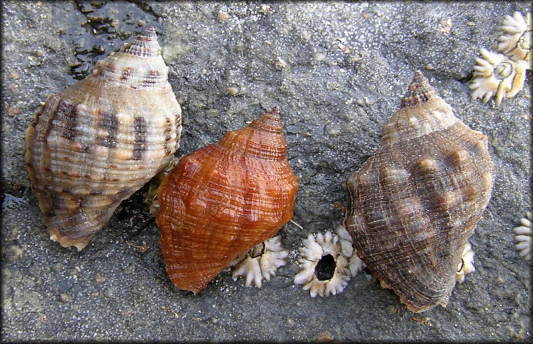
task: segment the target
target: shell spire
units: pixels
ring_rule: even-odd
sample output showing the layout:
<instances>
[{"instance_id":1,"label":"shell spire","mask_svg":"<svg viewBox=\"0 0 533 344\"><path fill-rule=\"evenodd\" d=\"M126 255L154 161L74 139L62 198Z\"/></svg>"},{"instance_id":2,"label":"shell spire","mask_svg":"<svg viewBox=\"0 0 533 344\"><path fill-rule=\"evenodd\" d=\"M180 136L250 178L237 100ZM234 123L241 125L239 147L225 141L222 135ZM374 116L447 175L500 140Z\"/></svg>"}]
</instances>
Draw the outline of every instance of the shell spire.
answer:
<instances>
[{"instance_id":1,"label":"shell spire","mask_svg":"<svg viewBox=\"0 0 533 344\"><path fill-rule=\"evenodd\" d=\"M280 160L286 158L287 145L282 132L281 115L278 107L274 107L270 112L265 113L262 117L253 120L251 124L238 130L228 132L220 142L220 145L234 149L246 150L247 154L251 154L264 159L275 160Z\"/></svg>"},{"instance_id":2,"label":"shell spire","mask_svg":"<svg viewBox=\"0 0 533 344\"><path fill-rule=\"evenodd\" d=\"M281 133L282 129L280 109L276 105L271 111L264 114L261 118L253 120L250 126L261 130L268 131L275 133Z\"/></svg>"},{"instance_id":3,"label":"shell spire","mask_svg":"<svg viewBox=\"0 0 533 344\"><path fill-rule=\"evenodd\" d=\"M430 85L428 81L423 75L420 71L416 71L414 75L413 79L411 83L408 87L406 94L402 97L401 102L401 108L410 107L423 104L438 96L437 95L435 89Z\"/></svg>"},{"instance_id":4,"label":"shell spire","mask_svg":"<svg viewBox=\"0 0 533 344\"><path fill-rule=\"evenodd\" d=\"M458 119L454 116L452 108L441 98L420 71L416 71L414 75L413 79L401 101L400 109L394 114L389 122L382 128L382 145L392 144L412 139L426 135L436 131L443 130L455 124ZM419 110L424 108L426 111Z\"/></svg>"},{"instance_id":5,"label":"shell spire","mask_svg":"<svg viewBox=\"0 0 533 344\"><path fill-rule=\"evenodd\" d=\"M156 57L160 55L161 49L160 45L159 45L155 28L151 27L142 33L137 36L137 38L130 43L126 43L121 49L120 52L137 56L142 57Z\"/></svg>"}]
</instances>

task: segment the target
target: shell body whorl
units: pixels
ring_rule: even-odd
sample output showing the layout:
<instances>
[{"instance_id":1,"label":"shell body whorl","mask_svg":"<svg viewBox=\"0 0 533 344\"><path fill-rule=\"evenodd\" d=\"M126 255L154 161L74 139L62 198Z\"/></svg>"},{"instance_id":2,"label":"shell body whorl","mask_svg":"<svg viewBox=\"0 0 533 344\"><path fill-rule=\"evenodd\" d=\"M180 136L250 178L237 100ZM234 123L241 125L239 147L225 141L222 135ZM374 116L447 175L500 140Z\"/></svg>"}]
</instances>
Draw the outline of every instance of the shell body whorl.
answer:
<instances>
[{"instance_id":1,"label":"shell body whorl","mask_svg":"<svg viewBox=\"0 0 533 344\"><path fill-rule=\"evenodd\" d=\"M58 94L51 95L37 113L26 134L26 166L47 227L53 239L66 247L75 246L80 250L87 245L92 236L104 227L120 203L140 188L166 165L178 148L181 130L181 109L167 80L168 69L162 58L155 30L151 27L130 43L126 43L121 50L98 62L88 77L67 88Z\"/></svg>"},{"instance_id":2,"label":"shell body whorl","mask_svg":"<svg viewBox=\"0 0 533 344\"><path fill-rule=\"evenodd\" d=\"M453 114L451 107L439 97L420 72L416 72L412 83L402 101L402 107L384 127L381 147L347 180L348 202L345 225L352 237L358 255L380 281L383 287L393 289L412 312L421 312L432 308L439 304L445 306L456 282L456 273L466 244L490 199L494 177L493 165L489 155L486 135L469 128Z\"/></svg>"},{"instance_id":3,"label":"shell body whorl","mask_svg":"<svg viewBox=\"0 0 533 344\"><path fill-rule=\"evenodd\" d=\"M279 110L276 108L248 126L225 134L219 143L203 147L181 159L179 163L167 176L158 190L160 210L156 220L160 230L162 247L166 268L172 282L179 288L197 293L206 287L211 280L237 257L258 244L274 236L282 226L292 218L298 178L293 174L286 157L287 146L282 134Z\"/></svg>"}]
</instances>

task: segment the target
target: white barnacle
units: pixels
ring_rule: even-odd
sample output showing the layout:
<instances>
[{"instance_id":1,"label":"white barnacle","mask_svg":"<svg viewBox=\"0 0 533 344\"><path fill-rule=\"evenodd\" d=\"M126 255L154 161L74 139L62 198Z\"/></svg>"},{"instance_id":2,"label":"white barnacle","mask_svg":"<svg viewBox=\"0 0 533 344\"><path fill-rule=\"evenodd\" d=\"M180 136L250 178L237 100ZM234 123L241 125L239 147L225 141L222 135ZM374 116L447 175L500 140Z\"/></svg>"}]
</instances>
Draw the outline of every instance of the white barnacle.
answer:
<instances>
[{"instance_id":1,"label":"white barnacle","mask_svg":"<svg viewBox=\"0 0 533 344\"><path fill-rule=\"evenodd\" d=\"M527 13L526 17L524 18L523 14L517 11L512 16L508 15L505 16L501 27L504 34L498 38L499 41L498 50L507 56L512 60L516 61L523 60L529 62L532 40L531 19L531 13Z\"/></svg>"},{"instance_id":2,"label":"white barnacle","mask_svg":"<svg viewBox=\"0 0 533 344\"><path fill-rule=\"evenodd\" d=\"M352 238L344 226L345 225L341 225L336 228L335 232L341 240L340 239L341 251L345 257L349 257L348 262L348 267L350 271L352 277L354 277L360 273L366 266L364 262L356 255L356 250L353 246L352 242Z\"/></svg>"},{"instance_id":3,"label":"white barnacle","mask_svg":"<svg viewBox=\"0 0 533 344\"><path fill-rule=\"evenodd\" d=\"M533 241L533 227L532 223L533 219L531 211L528 211L525 218L520 218L520 225L513 228L514 236L517 243L515 247L518 252L519 250L519 256L524 258L526 260L531 262L532 251Z\"/></svg>"},{"instance_id":4,"label":"white barnacle","mask_svg":"<svg viewBox=\"0 0 533 344\"><path fill-rule=\"evenodd\" d=\"M474 252L469 242L467 242L463 250L461 262L459 263L458 268L456 274L456 279L457 283L462 284L465 279L465 275L475 271L474 262Z\"/></svg>"},{"instance_id":5,"label":"white barnacle","mask_svg":"<svg viewBox=\"0 0 533 344\"><path fill-rule=\"evenodd\" d=\"M309 234L307 238L303 240L303 246L299 249L300 253L299 263L300 265L300 272L294 277L294 284L303 284L303 290L310 290L310 297L335 295L343 291L351 277L359 272L363 269L364 265L355 254L352 244L350 236L342 225L336 229L337 234L327 231L323 234L321 233Z\"/></svg>"},{"instance_id":6,"label":"white barnacle","mask_svg":"<svg viewBox=\"0 0 533 344\"><path fill-rule=\"evenodd\" d=\"M502 54L491 52L481 47L480 52L483 58L476 58L477 65L474 68L474 77L469 87L472 91L471 97L474 99L482 99L484 103L488 102L493 96L497 105L499 106L503 98L510 98L516 95L523 87L528 62L522 60L514 62Z\"/></svg>"},{"instance_id":7,"label":"white barnacle","mask_svg":"<svg viewBox=\"0 0 533 344\"><path fill-rule=\"evenodd\" d=\"M240 277L244 278L246 287L250 287L253 283L256 287L261 288L263 280L270 281L271 276L274 276L278 268L286 264L286 259L288 255L288 251L284 250L281 244L281 240L279 236L275 236L257 245L246 253L235 259L230 265L233 266L232 276L235 281Z\"/></svg>"}]
</instances>

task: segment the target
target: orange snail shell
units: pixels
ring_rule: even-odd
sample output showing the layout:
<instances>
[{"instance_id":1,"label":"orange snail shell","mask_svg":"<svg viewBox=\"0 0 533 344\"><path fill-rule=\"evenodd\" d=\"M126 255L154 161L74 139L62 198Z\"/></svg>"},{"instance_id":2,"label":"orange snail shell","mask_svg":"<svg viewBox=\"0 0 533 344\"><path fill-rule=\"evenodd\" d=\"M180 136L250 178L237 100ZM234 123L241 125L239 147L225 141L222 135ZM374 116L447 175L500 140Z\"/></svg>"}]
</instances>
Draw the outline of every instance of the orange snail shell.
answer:
<instances>
[{"instance_id":1,"label":"orange snail shell","mask_svg":"<svg viewBox=\"0 0 533 344\"><path fill-rule=\"evenodd\" d=\"M494 180L494 168L488 152L487 137L480 132L472 130L452 114L452 108L439 97L420 72L416 72L413 80L401 102L401 108L384 127L381 146L346 182L349 194L345 225L352 237L358 255L380 281L383 287L392 289L412 312L426 311L439 304L446 305L456 282L455 276L466 244L490 199Z\"/></svg>"},{"instance_id":2,"label":"orange snail shell","mask_svg":"<svg viewBox=\"0 0 533 344\"><path fill-rule=\"evenodd\" d=\"M292 218L297 188L297 177L293 174L286 157L287 146L283 136L279 111L277 107L246 127L228 132L219 143L203 147L181 159L179 163L167 176L158 190L160 210L156 220L160 230L162 247L166 268L172 282L179 288L197 293L206 287L211 280L237 257L276 234L280 228Z\"/></svg>"},{"instance_id":3,"label":"orange snail shell","mask_svg":"<svg viewBox=\"0 0 533 344\"><path fill-rule=\"evenodd\" d=\"M121 50L98 62L88 77L67 88L59 94L51 95L37 113L26 134L26 167L46 225L53 239L65 247L75 246L80 250L86 246L91 238L107 224L114 211L122 201L139 189L167 164L179 146L181 127L181 109L167 80L168 69L162 58L154 27L150 28L130 43L126 43Z\"/></svg>"}]
</instances>

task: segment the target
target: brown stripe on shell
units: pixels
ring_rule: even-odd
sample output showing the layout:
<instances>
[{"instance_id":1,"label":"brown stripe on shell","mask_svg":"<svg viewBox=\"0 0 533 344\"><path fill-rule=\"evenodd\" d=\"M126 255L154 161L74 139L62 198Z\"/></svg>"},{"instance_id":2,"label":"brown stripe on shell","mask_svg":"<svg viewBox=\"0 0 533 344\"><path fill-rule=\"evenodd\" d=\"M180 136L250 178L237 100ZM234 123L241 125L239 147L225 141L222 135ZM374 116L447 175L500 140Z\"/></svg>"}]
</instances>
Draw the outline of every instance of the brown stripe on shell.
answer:
<instances>
[{"instance_id":1,"label":"brown stripe on shell","mask_svg":"<svg viewBox=\"0 0 533 344\"><path fill-rule=\"evenodd\" d=\"M158 79L160 79L160 75L159 71L151 70L147 73L141 84L141 87L153 87L158 83Z\"/></svg>"},{"instance_id":2,"label":"brown stripe on shell","mask_svg":"<svg viewBox=\"0 0 533 344\"><path fill-rule=\"evenodd\" d=\"M73 105L69 102L61 98L57 104L57 107L52 111L51 112L52 115L48 118L48 120L46 124L46 128L45 133L43 138L45 143L48 139L48 138L53 131L52 129L57 125L53 122L57 119L55 118L60 118L60 116L66 112L70 111L73 107ZM42 109L43 111L44 113L44 109Z\"/></svg>"},{"instance_id":3,"label":"brown stripe on shell","mask_svg":"<svg viewBox=\"0 0 533 344\"><path fill-rule=\"evenodd\" d=\"M118 132L118 126L119 122L117 118L115 113L112 113L100 110L97 110L97 115L99 119L98 124L98 128L106 131L107 135L98 137L97 141L97 145L102 146L109 148L116 148L117 145L116 140Z\"/></svg>"},{"instance_id":4,"label":"brown stripe on shell","mask_svg":"<svg viewBox=\"0 0 533 344\"><path fill-rule=\"evenodd\" d=\"M172 134L171 136L172 130L172 124L170 119L166 117L165 122L166 120L164 132L165 140L165 155L170 155L172 151L168 145L168 144L172 138Z\"/></svg>"},{"instance_id":5,"label":"brown stripe on shell","mask_svg":"<svg viewBox=\"0 0 533 344\"><path fill-rule=\"evenodd\" d=\"M104 65L105 71L109 73L114 74L116 70L116 66L114 62L110 61Z\"/></svg>"},{"instance_id":6,"label":"brown stripe on shell","mask_svg":"<svg viewBox=\"0 0 533 344\"><path fill-rule=\"evenodd\" d=\"M59 105L58 110L59 119L64 125L61 131L61 137L65 138L65 139L73 141L78 134L78 130L76 129L77 119L80 115L80 110L72 104L62 100ZM63 117L61 120L61 116Z\"/></svg>"},{"instance_id":7,"label":"brown stripe on shell","mask_svg":"<svg viewBox=\"0 0 533 344\"><path fill-rule=\"evenodd\" d=\"M134 130L135 136L134 141L133 154L132 159L136 160L140 160L144 151L146 150L146 137L147 127L146 123L145 118L141 117L135 117L134 122Z\"/></svg>"},{"instance_id":8,"label":"brown stripe on shell","mask_svg":"<svg viewBox=\"0 0 533 344\"><path fill-rule=\"evenodd\" d=\"M174 122L177 132L181 132L181 112L177 113L176 113L174 118Z\"/></svg>"},{"instance_id":9,"label":"brown stripe on shell","mask_svg":"<svg viewBox=\"0 0 533 344\"><path fill-rule=\"evenodd\" d=\"M39 109L28 133L30 138L28 143L27 141L27 151L29 151L32 147L41 146L42 143L45 143L43 148L46 149L46 145L46 141L50 133L53 117L51 114L54 114L60 99L57 95L53 95L48 97L48 98L44 105ZM29 165L35 160L32 158L27 160Z\"/></svg>"},{"instance_id":10,"label":"brown stripe on shell","mask_svg":"<svg viewBox=\"0 0 533 344\"><path fill-rule=\"evenodd\" d=\"M131 67L126 67L128 68L123 69L120 79L122 81L127 81L133 76L133 72Z\"/></svg>"},{"instance_id":11,"label":"brown stripe on shell","mask_svg":"<svg viewBox=\"0 0 533 344\"><path fill-rule=\"evenodd\" d=\"M175 149L177 150L179 146L179 141L181 130L181 112L175 114L174 125L175 123L175 129L178 136L176 140L175 141Z\"/></svg>"}]
</instances>

